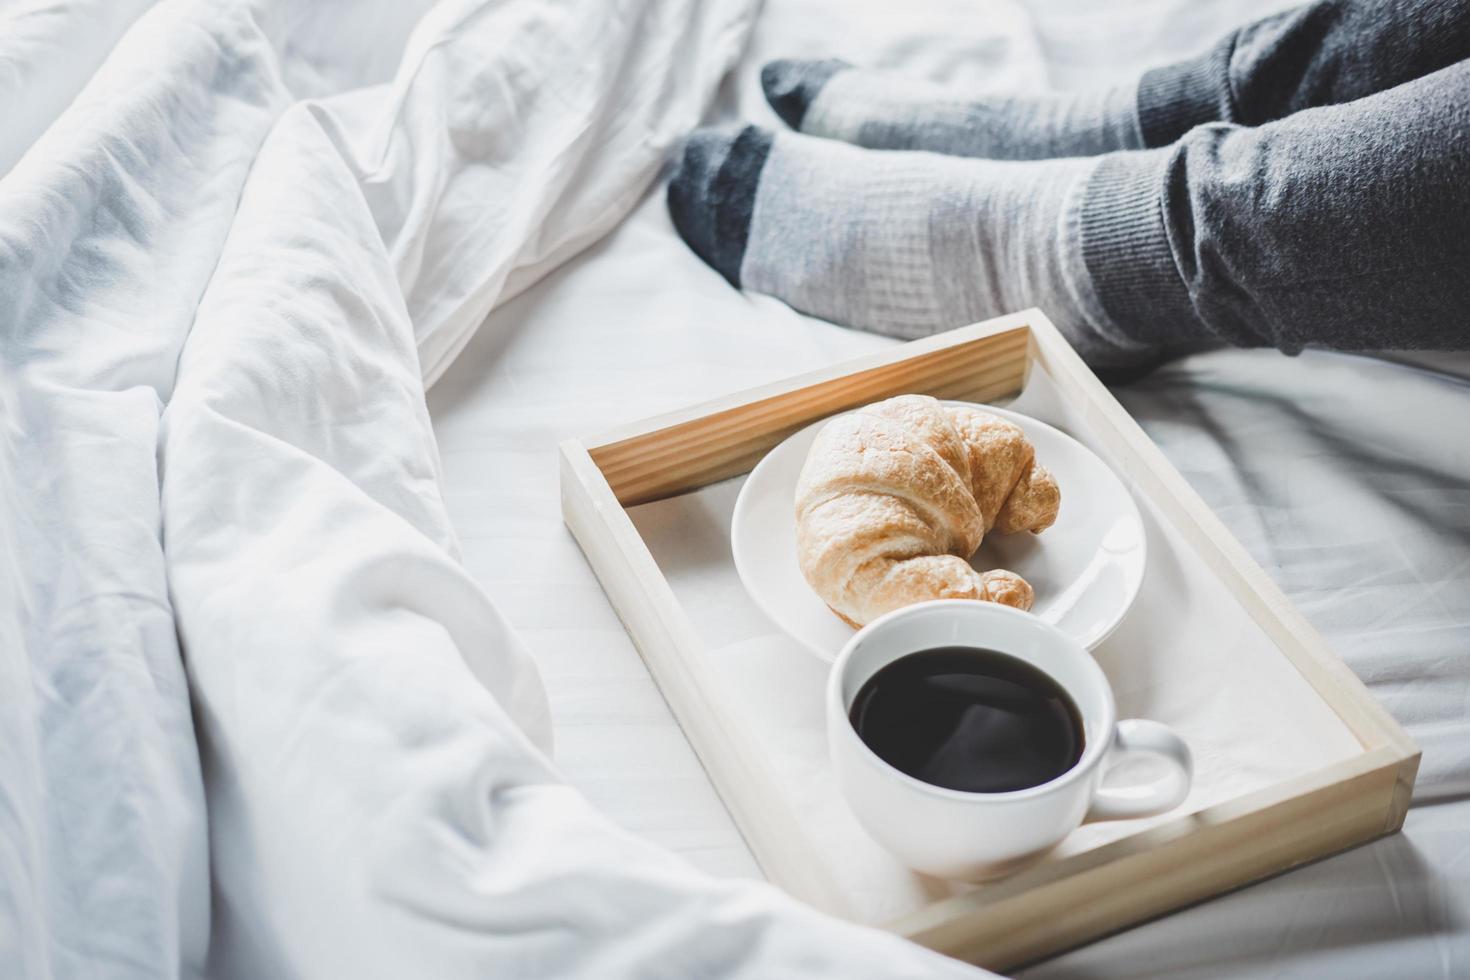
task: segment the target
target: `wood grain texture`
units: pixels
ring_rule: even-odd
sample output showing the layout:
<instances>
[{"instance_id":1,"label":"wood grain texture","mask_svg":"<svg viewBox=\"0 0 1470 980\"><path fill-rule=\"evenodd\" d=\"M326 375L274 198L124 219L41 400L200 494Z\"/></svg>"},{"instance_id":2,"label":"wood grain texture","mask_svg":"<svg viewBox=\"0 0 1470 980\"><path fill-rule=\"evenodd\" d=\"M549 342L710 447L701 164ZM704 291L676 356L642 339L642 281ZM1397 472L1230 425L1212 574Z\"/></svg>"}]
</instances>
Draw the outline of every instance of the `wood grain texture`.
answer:
<instances>
[{"instance_id":1,"label":"wood grain texture","mask_svg":"<svg viewBox=\"0 0 1470 980\"><path fill-rule=\"evenodd\" d=\"M720 705L695 631L625 511L625 506L687 491L745 471L784 436L826 415L904 392L986 401L1017 393L1032 370L1045 370L1134 486L1149 497L1358 740L1363 752L1355 757L926 907L890 925L896 932L946 953L1004 971L1397 830L1403 823L1419 762L1419 750L1264 573L1038 310L1028 310L615 430L585 443L562 444L563 515L767 877L794 895L832 914L849 915L849 903L822 868L813 866L801 821L782 804L758 753Z\"/></svg>"},{"instance_id":2,"label":"wood grain texture","mask_svg":"<svg viewBox=\"0 0 1470 980\"><path fill-rule=\"evenodd\" d=\"M769 449L803 426L834 413L902 393L925 393L941 398L989 401L1019 392L1024 382L1030 353L1030 335L1024 323L1000 322L955 331L918 343L927 347L898 357L891 351L707 403L605 434L586 443L590 455L622 505L629 506L684 492L748 471Z\"/></svg>"}]
</instances>

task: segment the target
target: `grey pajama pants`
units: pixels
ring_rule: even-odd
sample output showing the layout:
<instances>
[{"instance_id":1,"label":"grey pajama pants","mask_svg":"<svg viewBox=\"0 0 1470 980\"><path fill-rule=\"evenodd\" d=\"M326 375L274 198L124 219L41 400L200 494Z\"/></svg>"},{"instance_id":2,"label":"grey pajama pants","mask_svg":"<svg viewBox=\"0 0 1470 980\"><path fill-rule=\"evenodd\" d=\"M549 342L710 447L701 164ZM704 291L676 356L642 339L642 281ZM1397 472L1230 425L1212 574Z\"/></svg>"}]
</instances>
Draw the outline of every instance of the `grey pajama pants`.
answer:
<instances>
[{"instance_id":1,"label":"grey pajama pants","mask_svg":"<svg viewBox=\"0 0 1470 980\"><path fill-rule=\"evenodd\" d=\"M1083 196L1080 234L1083 258L1104 311L1128 333L1168 343L1185 329L1240 346L1272 346L1294 352L1309 344L1346 349L1470 349L1470 0L1326 0L1243 27L1197 59L1147 72L1138 89L1138 117L1148 150L1108 154L1090 179Z\"/></svg>"}]
</instances>

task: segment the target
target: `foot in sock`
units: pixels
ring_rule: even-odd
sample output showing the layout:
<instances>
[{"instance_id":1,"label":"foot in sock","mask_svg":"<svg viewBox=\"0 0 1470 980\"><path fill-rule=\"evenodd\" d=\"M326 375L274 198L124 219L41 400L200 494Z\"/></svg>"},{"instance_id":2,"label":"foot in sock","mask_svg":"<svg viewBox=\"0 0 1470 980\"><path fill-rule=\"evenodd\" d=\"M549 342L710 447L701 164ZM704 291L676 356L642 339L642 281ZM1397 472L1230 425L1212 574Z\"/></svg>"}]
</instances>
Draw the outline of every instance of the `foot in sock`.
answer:
<instances>
[{"instance_id":1,"label":"foot in sock","mask_svg":"<svg viewBox=\"0 0 1470 980\"><path fill-rule=\"evenodd\" d=\"M800 311L849 326L908 339L1034 305L1042 308L1090 363L1104 367L1123 367L1156 361L1159 350L1121 334L1108 320L1092 293L1078 243L1076 202L1096 161L1071 159L1027 163L962 159L926 153L868 151L833 141L748 127L736 133L701 129L689 139L668 189L668 203L676 228L695 251L735 286L778 297Z\"/></svg>"},{"instance_id":2,"label":"foot in sock","mask_svg":"<svg viewBox=\"0 0 1470 980\"><path fill-rule=\"evenodd\" d=\"M1031 160L1094 155L1120 150L1144 148L1136 110L1136 83L1080 93L962 97L949 89L898 75L860 70L840 61L779 60L768 63L761 72L762 87L773 108L794 130L875 149L922 150L951 155L1016 160Z\"/></svg>"}]
</instances>

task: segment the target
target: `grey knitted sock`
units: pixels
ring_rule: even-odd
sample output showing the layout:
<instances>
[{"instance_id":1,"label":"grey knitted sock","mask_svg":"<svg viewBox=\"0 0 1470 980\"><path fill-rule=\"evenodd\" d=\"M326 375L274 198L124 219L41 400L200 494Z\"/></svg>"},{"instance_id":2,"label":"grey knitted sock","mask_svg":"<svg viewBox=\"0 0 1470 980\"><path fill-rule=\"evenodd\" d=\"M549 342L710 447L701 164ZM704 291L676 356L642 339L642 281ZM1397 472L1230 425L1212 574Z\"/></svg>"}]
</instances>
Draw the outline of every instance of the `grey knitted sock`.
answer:
<instances>
[{"instance_id":1,"label":"grey knitted sock","mask_svg":"<svg viewBox=\"0 0 1470 980\"><path fill-rule=\"evenodd\" d=\"M961 159L932 154L870 151L832 141L747 127L738 133L702 130L690 138L667 193L674 224L692 248L736 286L776 296L801 311L845 325L908 339L1034 305L1043 308L1083 356L1096 366L1119 367L1155 361L1159 350L1120 333L1107 318L1094 295L1079 248L1080 196L1096 161L1071 159L1027 163Z\"/></svg>"},{"instance_id":2,"label":"grey knitted sock","mask_svg":"<svg viewBox=\"0 0 1470 980\"><path fill-rule=\"evenodd\" d=\"M840 61L777 60L765 65L760 76L768 100L789 126L805 133L878 149L924 150L951 155L1016 160L1096 155L1112 151L1144 148L1137 112L1137 83L1078 93L964 97L947 88L893 74L860 70Z\"/></svg>"}]
</instances>

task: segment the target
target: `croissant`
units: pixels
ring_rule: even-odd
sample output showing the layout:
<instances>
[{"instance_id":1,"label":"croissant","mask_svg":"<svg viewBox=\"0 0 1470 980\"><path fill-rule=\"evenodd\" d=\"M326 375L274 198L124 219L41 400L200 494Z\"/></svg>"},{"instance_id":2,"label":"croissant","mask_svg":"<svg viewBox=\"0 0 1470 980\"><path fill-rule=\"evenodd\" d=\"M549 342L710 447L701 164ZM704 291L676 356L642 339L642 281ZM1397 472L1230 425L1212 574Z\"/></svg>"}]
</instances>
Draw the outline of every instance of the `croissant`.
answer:
<instances>
[{"instance_id":1,"label":"croissant","mask_svg":"<svg viewBox=\"0 0 1470 980\"><path fill-rule=\"evenodd\" d=\"M974 407L947 407L929 396L905 395L883 401L833 419L819 432L802 469L795 494L799 567L810 585L838 616L855 628L901 606L937 598L981 599L1030 610L1035 597L1030 584L1005 569L978 573L967 562L987 532L1043 531L1055 521L1061 497L1053 476L1034 459L1034 449L1016 424Z\"/></svg>"}]
</instances>

